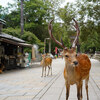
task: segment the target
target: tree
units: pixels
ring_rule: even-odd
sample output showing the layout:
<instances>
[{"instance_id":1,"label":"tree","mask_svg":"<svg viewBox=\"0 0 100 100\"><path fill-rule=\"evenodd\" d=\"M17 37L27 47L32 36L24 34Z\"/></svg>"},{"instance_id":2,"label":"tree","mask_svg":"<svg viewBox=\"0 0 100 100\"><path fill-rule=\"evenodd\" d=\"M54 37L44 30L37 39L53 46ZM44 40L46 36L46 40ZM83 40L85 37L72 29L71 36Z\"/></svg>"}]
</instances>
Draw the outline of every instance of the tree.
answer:
<instances>
[{"instance_id":1,"label":"tree","mask_svg":"<svg viewBox=\"0 0 100 100\"><path fill-rule=\"evenodd\" d=\"M50 5L49 1L45 1L44 3L44 0L24 0L23 4L24 8L24 29L27 31L29 31L35 34L39 39L43 41L43 40L47 35L48 37L47 31L48 33L47 29L48 25L48 21L50 18L50 13L49 13L51 9L50 8L51 5ZM9 14L8 12L4 18L6 20L7 24L6 23L7 27L14 27L12 28L20 27L20 0L19 0L15 3L17 3L16 9L12 10ZM46 34L44 35L39 35L41 34ZM8 8L10 8L9 6Z\"/></svg>"},{"instance_id":2,"label":"tree","mask_svg":"<svg viewBox=\"0 0 100 100\"><path fill-rule=\"evenodd\" d=\"M0 18L4 19L6 14L8 13L8 8L6 7L2 7L0 4Z\"/></svg>"},{"instance_id":3,"label":"tree","mask_svg":"<svg viewBox=\"0 0 100 100\"><path fill-rule=\"evenodd\" d=\"M95 47L95 50L99 50L100 48L98 45L100 42L99 37L100 39L100 10L99 12L100 4L99 6L100 1L96 0L77 0L77 2L73 4L67 3L67 5L65 7L58 10L58 15L62 20L64 24L63 24L66 28L67 32L65 33L69 35L67 36L74 36L73 32L74 34L75 32L71 26L72 24L72 18L74 18L78 21L80 28L80 40L82 47L81 45L81 50L85 52L86 51L90 49L94 49Z\"/></svg>"},{"instance_id":4,"label":"tree","mask_svg":"<svg viewBox=\"0 0 100 100\"><path fill-rule=\"evenodd\" d=\"M23 15L24 17L23 12L24 14L23 9L23 1L25 0L21 0L21 17L20 15L21 23L21 36L23 34L24 26L24 20Z\"/></svg>"},{"instance_id":5,"label":"tree","mask_svg":"<svg viewBox=\"0 0 100 100\"><path fill-rule=\"evenodd\" d=\"M75 36L75 31L72 26L73 22L72 24L72 18L77 18L75 16L76 14L75 9L72 4L68 3L67 4L64 8L60 8L57 13L60 18L61 18L62 22L62 29L65 30L63 34L64 44L68 47L72 46L71 45L71 37L74 36Z\"/></svg>"},{"instance_id":6,"label":"tree","mask_svg":"<svg viewBox=\"0 0 100 100\"><path fill-rule=\"evenodd\" d=\"M78 11L77 11L79 16L81 17L79 17L81 29L81 42L88 43L83 45L87 45L87 49L88 47L93 49L94 47L96 51L97 50L100 49L100 47L98 45L100 42L99 40L100 36L100 29L99 31L100 27L100 19L99 21L100 14L100 10L99 12L100 4L99 6L100 1L96 0L82 0L77 2L77 7L79 7ZM84 49L86 49L85 47Z\"/></svg>"},{"instance_id":7,"label":"tree","mask_svg":"<svg viewBox=\"0 0 100 100\"><path fill-rule=\"evenodd\" d=\"M27 43L32 44L37 44L39 46L39 50L41 50L44 45L43 42L42 42L32 33L28 31L25 31L24 29L24 33L21 37L20 32L21 32L20 28L6 28L8 29L3 29L3 33L4 32L7 34L20 38L26 41ZM41 52L43 52L42 50Z\"/></svg>"},{"instance_id":8,"label":"tree","mask_svg":"<svg viewBox=\"0 0 100 100\"><path fill-rule=\"evenodd\" d=\"M65 9L58 9L60 4L62 0L24 0L23 4L24 10L24 27L25 31L23 32L27 31L30 32L36 36L37 36L39 40L44 41L44 39L49 37L48 30L48 21L49 23L50 19L54 19L55 20L53 26L54 27L53 31L55 38L59 40L60 42L62 36L63 39L65 44L67 44L67 46L70 46L70 36L74 34L72 33L76 33L75 32L71 26L71 22L73 17L75 17L76 11L75 13L75 8L71 5L73 4L67 4L65 7ZM17 4L16 9L12 10L10 13L6 14L5 19L7 23L8 28L9 27L16 28L14 29L19 28L20 28L20 0L17 0ZM64 22L65 23L61 23L57 22L56 17L57 15L58 19L60 17ZM53 49L55 49L53 48L57 45L53 43L52 42L53 47L52 45ZM25 40L27 36L28 35L26 35ZM24 32L23 36L25 34ZM58 1L60 2L57 2Z\"/></svg>"}]
</instances>

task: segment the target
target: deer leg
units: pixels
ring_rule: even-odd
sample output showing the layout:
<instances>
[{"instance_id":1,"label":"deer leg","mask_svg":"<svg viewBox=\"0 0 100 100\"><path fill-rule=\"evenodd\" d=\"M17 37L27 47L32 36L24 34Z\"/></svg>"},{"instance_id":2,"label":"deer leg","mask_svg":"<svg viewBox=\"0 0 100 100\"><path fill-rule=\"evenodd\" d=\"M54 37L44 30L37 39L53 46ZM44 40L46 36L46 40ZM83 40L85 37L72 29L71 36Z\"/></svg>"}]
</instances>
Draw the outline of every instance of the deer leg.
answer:
<instances>
[{"instance_id":1,"label":"deer leg","mask_svg":"<svg viewBox=\"0 0 100 100\"><path fill-rule=\"evenodd\" d=\"M52 76L52 67L50 63L50 66L51 74Z\"/></svg>"},{"instance_id":2,"label":"deer leg","mask_svg":"<svg viewBox=\"0 0 100 100\"><path fill-rule=\"evenodd\" d=\"M77 85L77 96L78 100L82 100L81 95L81 84L79 82Z\"/></svg>"},{"instance_id":3,"label":"deer leg","mask_svg":"<svg viewBox=\"0 0 100 100\"><path fill-rule=\"evenodd\" d=\"M89 76L85 81L85 85L87 97L87 100L89 100L88 91L88 86Z\"/></svg>"},{"instance_id":4,"label":"deer leg","mask_svg":"<svg viewBox=\"0 0 100 100\"><path fill-rule=\"evenodd\" d=\"M81 83L81 88L80 93L81 91L80 97L81 95L81 100L82 100L83 96L82 97L82 93L83 81Z\"/></svg>"},{"instance_id":5,"label":"deer leg","mask_svg":"<svg viewBox=\"0 0 100 100\"><path fill-rule=\"evenodd\" d=\"M44 70L44 66L42 66L42 76L40 77L43 77Z\"/></svg>"},{"instance_id":6,"label":"deer leg","mask_svg":"<svg viewBox=\"0 0 100 100\"><path fill-rule=\"evenodd\" d=\"M45 67L45 78L46 76L46 65Z\"/></svg>"},{"instance_id":7,"label":"deer leg","mask_svg":"<svg viewBox=\"0 0 100 100\"><path fill-rule=\"evenodd\" d=\"M48 72L47 77L49 75L50 67L48 65Z\"/></svg>"},{"instance_id":8,"label":"deer leg","mask_svg":"<svg viewBox=\"0 0 100 100\"><path fill-rule=\"evenodd\" d=\"M52 66L51 68L51 76L52 74Z\"/></svg>"},{"instance_id":9,"label":"deer leg","mask_svg":"<svg viewBox=\"0 0 100 100\"><path fill-rule=\"evenodd\" d=\"M70 85L66 84L66 100L68 100L70 88Z\"/></svg>"}]
</instances>

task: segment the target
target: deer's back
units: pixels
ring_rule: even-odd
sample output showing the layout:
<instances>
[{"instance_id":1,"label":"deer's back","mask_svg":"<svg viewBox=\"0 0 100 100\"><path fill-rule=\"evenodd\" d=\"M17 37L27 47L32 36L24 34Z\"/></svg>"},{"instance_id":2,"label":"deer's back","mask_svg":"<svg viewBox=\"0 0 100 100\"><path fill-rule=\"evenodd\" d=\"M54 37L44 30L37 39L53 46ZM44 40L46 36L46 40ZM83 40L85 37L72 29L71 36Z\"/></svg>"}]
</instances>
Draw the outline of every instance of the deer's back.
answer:
<instances>
[{"instance_id":1,"label":"deer's back","mask_svg":"<svg viewBox=\"0 0 100 100\"><path fill-rule=\"evenodd\" d=\"M52 62L52 58L49 57L45 59L45 63L48 67L49 64L50 66Z\"/></svg>"},{"instance_id":2,"label":"deer's back","mask_svg":"<svg viewBox=\"0 0 100 100\"><path fill-rule=\"evenodd\" d=\"M52 58L50 57L46 57L48 58L45 58L41 61L43 66L47 66L52 64Z\"/></svg>"}]
</instances>

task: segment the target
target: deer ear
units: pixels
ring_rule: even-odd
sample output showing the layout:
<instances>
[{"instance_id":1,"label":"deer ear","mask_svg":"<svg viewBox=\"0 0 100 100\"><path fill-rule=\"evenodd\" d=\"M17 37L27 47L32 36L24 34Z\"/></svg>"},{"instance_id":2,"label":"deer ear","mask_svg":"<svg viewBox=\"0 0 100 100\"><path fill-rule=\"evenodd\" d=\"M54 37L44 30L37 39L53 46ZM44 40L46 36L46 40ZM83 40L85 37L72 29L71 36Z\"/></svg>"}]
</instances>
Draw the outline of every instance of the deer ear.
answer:
<instances>
[{"instance_id":1,"label":"deer ear","mask_svg":"<svg viewBox=\"0 0 100 100\"><path fill-rule=\"evenodd\" d=\"M68 51L68 48L66 47L65 46L64 51Z\"/></svg>"},{"instance_id":2,"label":"deer ear","mask_svg":"<svg viewBox=\"0 0 100 100\"><path fill-rule=\"evenodd\" d=\"M68 49L66 46L63 50L67 51Z\"/></svg>"}]
</instances>

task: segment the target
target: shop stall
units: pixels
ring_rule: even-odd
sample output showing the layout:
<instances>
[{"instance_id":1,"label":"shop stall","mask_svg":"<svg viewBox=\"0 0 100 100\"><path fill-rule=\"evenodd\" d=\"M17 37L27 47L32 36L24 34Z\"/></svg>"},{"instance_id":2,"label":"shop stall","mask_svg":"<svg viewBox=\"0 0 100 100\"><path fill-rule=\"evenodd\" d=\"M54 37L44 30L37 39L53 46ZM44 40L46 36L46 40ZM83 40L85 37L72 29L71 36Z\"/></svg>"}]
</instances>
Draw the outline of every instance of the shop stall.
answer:
<instances>
[{"instance_id":1,"label":"shop stall","mask_svg":"<svg viewBox=\"0 0 100 100\"><path fill-rule=\"evenodd\" d=\"M10 69L18 67L24 67L25 66L24 62L25 64L24 57L24 47L30 47L31 49L32 45L30 44L25 43L25 41L21 39L15 37L4 33L1 33L0 36L0 61L5 67L5 69Z\"/></svg>"},{"instance_id":2,"label":"shop stall","mask_svg":"<svg viewBox=\"0 0 100 100\"><path fill-rule=\"evenodd\" d=\"M0 72L2 72L3 68L8 69L16 68L20 67L24 67L26 66L25 63L26 63L25 61L25 57L24 48L28 47L31 48L32 48L32 45L31 44L27 44L24 40L21 39L8 34L2 32L3 24L4 26L6 22L4 20L0 19Z\"/></svg>"}]
</instances>

